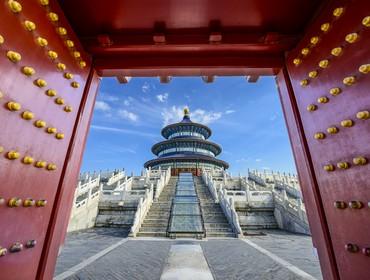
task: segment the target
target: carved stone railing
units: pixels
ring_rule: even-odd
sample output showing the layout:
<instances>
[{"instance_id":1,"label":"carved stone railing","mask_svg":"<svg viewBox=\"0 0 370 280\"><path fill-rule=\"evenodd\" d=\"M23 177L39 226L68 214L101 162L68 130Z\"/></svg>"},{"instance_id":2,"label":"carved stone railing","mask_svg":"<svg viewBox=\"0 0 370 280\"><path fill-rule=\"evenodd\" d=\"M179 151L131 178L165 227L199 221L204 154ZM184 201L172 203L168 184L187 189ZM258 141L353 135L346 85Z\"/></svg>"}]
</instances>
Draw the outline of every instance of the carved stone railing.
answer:
<instances>
[{"instance_id":1,"label":"carved stone railing","mask_svg":"<svg viewBox=\"0 0 370 280\"><path fill-rule=\"evenodd\" d=\"M289 194L294 197L297 198L302 198L302 195L300 190L295 187L286 184L286 183L279 181L275 181L275 189L284 190Z\"/></svg>"},{"instance_id":2,"label":"carved stone railing","mask_svg":"<svg viewBox=\"0 0 370 280\"><path fill-rule=\"evenodd\" d=\"M227 195L227 191L223 188L221 188L219 192L219 201L222 209L227 219L232 226L234 231L237 236L238 237L239 237L243 236L243 232L240 225L239 220L235 207L233 198Z\"/></svg>"},{"instance_id":3,"label":"carved stone railing","mask_svg":"<svg viewBox=\"0 0 370 280\"><path fill-rule=\"evenodd\" d=\"M213 183L212 175L208 174L210 173L202 172L202 177L203 181L207 187L211 194L215 202L219 202L218 192L214 182Z\"/></svg>"},{"instance_id":4,"label":"carved stone railing","mask_svg":"<svg viewBox=\"0 0 370 280\"><path fill-rule=\"evenodd\" d=\"M165 171L162 171L159 179L157 182L157 184L155 190L155 197L153 197L157 200L159 197L161 193L164 188L168 183L171 177L171 168L169 168Z\"/></svg>"},{"instance_id":5,"label":"carved stone railing","mask_svg":"<svg viewBox=\"0 0 370 280\"><path fill-rule=\"evenodd\" d=\"M135 215L134 221L130 231L130 236L135 237L139 230L143 222L145 217L151 206L153 201L153 196L154 188L152 184L149 189L146 190L144 198L140 197L139 201Z\"/></svg>"},{"instance_id":6,"label":"carved stone railing","mask_svg":"<svg viewBox=\"0 0 370 280\"><path fill-rule=\"evenodd\" d=\"M283 209L285 213L288 213L293 220L303 228L305 228L307 232L309 232L309 228L306 211L303 203L301 199L299 198L295 199L289 199L287 195L285 190L283 190L282 194L279 193L275 191L273 192L274 196L274 198L275 206L280 209Z\"/></svg>"},{"instance_id":7,"label":"carved stone railing","mask_svg":"<svg viewBox=\"0 0 370 280\"><path fill-rule=\"evenodd\" d=\"M248 178L253 181L260 185L265 186L267 186L264 180L260 177L250 172L248 174Z\"/></svg>"},{"instance_id":8,"label":"carved stone railing","mask_svg":"<svg viewBox=\"0 0 370 280\"><path fill-rule=\"evenodd\" d=\"M106 184L109 185L111 185L115 183L125 177L124 172L125 171L120 171L116 174L115 174L109 178Z\"/></svg>"},{"instance_id":9,"label":"carved stone railing","mask_svg":"<svg viewBox=\"0 0 370 280\"><path fill-rule=\"evenodd\" d=\"M81 181L79 181L75 192L75 195L78 196L90 190L90 189L100 185L100 176L97 177L93 179L90 176L82 185Z\"/></svg>"},{"instance_id":10,"label":"carved stone railing","mask_svg":"<svg viewBox=\"0 0 370 280\"><path fill-rule=\"evenodd\" d=\"M82 193L80 189L76 189L74 201L70 217L70 222L68 228L68 232L78 230L89 228L94 226L95 220L97 214L99 201L101 196L101 186L96 184L98 183L93 181L93 184L84 187Z\"/></svg>"},{"instance_id":11,"label":"carved stone railing","mask_svg":"<svg viewBox=\"0 0 370 280\"><path fill-rule=\"evenodd\" d=\"M122 205L123 203L124 202L138 200L144 196L145 194L145 190L133 190L135 191L129 190L123 190L119 191L116 191L112 192L109 194L103 194L101 198L101 200L102 202L107 201L122 201Z\"/></svg>"},{"instance_id":12,"label":"carved stone railing","mask_svg":"<svg viewBox=\"0 0 370 280\"><path fill-rule=\"evenodd\" d=\"M227 192L221 185L218 191L210 173L206 172L202 172L202 178L205 184L212 195L215 202L219 202L222 209L227 219L232 226L235 233L240 238L243 234L242 230L240 226L238 217L237 213L235 209L234 201L232 197L228 197ZM226 177L223 178L226 180Z\"/></svg>"}]
</instances>

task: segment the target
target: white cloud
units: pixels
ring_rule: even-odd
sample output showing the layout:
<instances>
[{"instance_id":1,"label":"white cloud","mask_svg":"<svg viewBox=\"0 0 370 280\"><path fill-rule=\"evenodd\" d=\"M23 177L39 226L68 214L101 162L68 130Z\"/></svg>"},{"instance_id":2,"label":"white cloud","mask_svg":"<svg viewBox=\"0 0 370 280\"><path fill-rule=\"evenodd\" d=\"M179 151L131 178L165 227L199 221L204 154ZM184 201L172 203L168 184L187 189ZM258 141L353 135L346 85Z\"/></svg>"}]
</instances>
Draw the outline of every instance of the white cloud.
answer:
<instances>
[{"instance_id":1,"label":"white cloud","mask_svg":"<svg viewBox=\"0 0 370 280\"><path fill-rule=\"evenodd\" d=\"M115 96L111 96L109 95L105 97L104 96L104 100L112 102L115 102L119 100L119 98Z\"/></svg>"},{"instance_id":2,"label":"white cloud","mask_svg":"<svg viewBox=\"0 0 370 280\"><path fill-rule=\"evenodd\" d=\"M105 112L107 112L111 110L111 108L108 103L107 103L103 101L96 101L95 105L95 109L98 110Z\"/></svg>"},{"instance_id":3,"label":"white cloud","mask_svg":"<svg viewBox=\"0 0 370 280\"><path fill-rule=\"evenodd\" d=\"M204 111L206 110L201 109L197 109L193 111L191 111L190 116L192 121L207 125L214 122L222 117L222 112ZM163 124L165 125L181 121L183 117L183 109L189 106L172 106L172 107L164 109L161 114L163 119Z\"/></svg>"},{"instance_id":4,"label":"white cloud","mask_svg":"<svg viewBox=\"0 0 370 280\"><path fill-rule=\"evenodd\" d=\"M261 162L263 160L259 158L258 158L254 160L257 162Z\"/></svg>"},{"instance_id":5,"label":"white cloud","mask_svg":"<svg viewBox=\"0 0 370 280\"><path fill-rule=\"evenodd\" d=\"M172 107L164 109L161 114L163 119L163 124L164 126L169 124L171 123L180 122L183 117L183 108L185 108L185 106L181 107L172 106Z\"/></svg>"},{"instance_id":6,"label":"white cloud","mask_svg":"<svg viewBox=\"0 0 370 280\"><path fill-rule=\"evenodd\" d=\"M134 100L134 98L130 97L129 97L123 101L124 105L126 106L130 106L131 104Z\"/></svg>"},{"instance_id":7,"label":"white cloud","mask_svg":"<svg viewBox=\"0 0 370 280\"><path fill-rule=\"evenodd\" d=\"M126 119L134 122L138 121L139 116L135 114L135 113L127 111L127 110L122 109L118 111L118 116L124 119Z\"/></svg>"},{"instance_id":8,"label":"white cloud","mask_svg":"<svg viewBox=\"0 0 370 280\"><path fill-rule=\"evenodd\" d=\"M106 92L100 92L99 95L99 99L102 100L110 102L115 102L119 100L118 96L112 95L110 93Z\"/></svg>"},{"instance_id":9,"label":"white cloud","mask_svg":"<svg viewBox=\"0 0 370 280\"><path fill-rule=\"evenodd\" d=\"M146 82L145 81L142 87L142 91L145 93L149 92L150 88L150 84Z\"/></svg>"},{"instance_id":10,"label":"white cloud","mask_svg":"<svg viewBox=\"0 0 370 280\"><path fill-rule=\"evenodd\" d=\"M193 120L197 122L199 122L203 124L209 124L221 118L222 117L222 113L220 112L208 112L204 110L198 109L194 111L193 116Z\"/></svg>"},{"instance_id":11,"label":"white cloud","mask_svg":"<svg viewBox=\"0 0 370 280\"><path fill-rule=\"evenodd\" d=\"M166 102L168 98L169 94L167 93L163 93L165 94L160 94L156 96L157 100L162 103Z\"/></svg>"},{"instance_id":12,"label":"white cloud","mask_svg":"<svg viewBox=\"0 0 370 280\"><path fill-rule=\"evenodd\" d=\"M103 126L95 125L90 125L91 129L96 130L103 131L114 132L118 133L135 135L140 136L153 138L157 138L159 136L156 134L154 134L142 132L140 130L136 130L124 129L112 127Z\"/></svg>"},{"instance_id":13,"label":"white cloud","mask_svg":"<svg viewBox=\"0 0 370 280\"><path fill-rule=\"evenodd\" d=\"M196 122L207 125L216 121L222 117L222 112L218 112L208 111L201 109L197 109L194 111L190 111L190 117L193 122ZM183 111L185 107L189 107L187 106L172 106L172 107L164 109L161 114L162 114L163 122L164 125L181 121L184 115Z\"/></svg>"},{"instance_id":14,"label":"white cloud","mask_svg":"<svg viewBox=\"0 0 370 280\"><path fill-rule=\"evenodd\" d=\"M234 110L227 110L226 109L225 114L231 114L237 112Z\"/></svg>"}]
</instances>

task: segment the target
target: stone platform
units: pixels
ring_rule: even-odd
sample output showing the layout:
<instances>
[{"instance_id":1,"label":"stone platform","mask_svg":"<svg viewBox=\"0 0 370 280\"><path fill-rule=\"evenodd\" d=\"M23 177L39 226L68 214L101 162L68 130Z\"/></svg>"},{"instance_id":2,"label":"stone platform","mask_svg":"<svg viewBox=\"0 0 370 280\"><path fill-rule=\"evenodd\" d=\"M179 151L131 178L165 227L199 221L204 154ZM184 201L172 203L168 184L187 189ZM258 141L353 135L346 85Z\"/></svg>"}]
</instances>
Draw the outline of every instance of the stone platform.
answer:
<instances>
[{"instance_id":1,"label":"stone platform","mask_svg":"<svg viewBox=\"0 0 370 280\"><path fill-rule=\"evenodd\" d=\"M281 231L269 231L263 236L251 236L240 239L205 239L200 241L192 239L179 239L173 240L157 238L125 238L125 233L119 232L119 229L94 229L89 231L69 235L65 246L58 260L55 276L56 280L67 279L71 280L84 279L123 279L127 280L176 279L200 279L194 275L202 275L202 279L278 279L322 279L318 260L314 255L312 248L311 238L307 236L292 234Z\"/></svg>"}]
</instances>

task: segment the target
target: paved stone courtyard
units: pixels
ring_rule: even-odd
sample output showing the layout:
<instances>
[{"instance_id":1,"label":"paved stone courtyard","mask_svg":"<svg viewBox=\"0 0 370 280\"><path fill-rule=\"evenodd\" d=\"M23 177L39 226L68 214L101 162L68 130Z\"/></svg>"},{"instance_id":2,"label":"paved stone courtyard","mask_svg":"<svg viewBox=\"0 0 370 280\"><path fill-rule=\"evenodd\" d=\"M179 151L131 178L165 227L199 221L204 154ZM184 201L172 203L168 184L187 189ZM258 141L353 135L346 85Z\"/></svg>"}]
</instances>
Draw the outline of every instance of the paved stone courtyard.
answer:
<instances>
[{"instance_id":1,"label":"paved stone courtyard","mask_svg":"<svg viewBox=\"0 0 370 280\"><path fill-rule=\"evenodd\" d=\"M207 239L201 240L183 239L169 240L171 239L139 238L134 239L126 238L127 234L117 229L93 229L68 235L65 246L59 256L54 279L67 279L71 280L84 279L123 279L127 280L184 279L254 279L258 280L267 279L322 279L318 260L314 255L312 248L311 238L307 236L292 234L281 231L269 231L265 236L251 236L241 239Z\"/></svg>"}]
</instances>

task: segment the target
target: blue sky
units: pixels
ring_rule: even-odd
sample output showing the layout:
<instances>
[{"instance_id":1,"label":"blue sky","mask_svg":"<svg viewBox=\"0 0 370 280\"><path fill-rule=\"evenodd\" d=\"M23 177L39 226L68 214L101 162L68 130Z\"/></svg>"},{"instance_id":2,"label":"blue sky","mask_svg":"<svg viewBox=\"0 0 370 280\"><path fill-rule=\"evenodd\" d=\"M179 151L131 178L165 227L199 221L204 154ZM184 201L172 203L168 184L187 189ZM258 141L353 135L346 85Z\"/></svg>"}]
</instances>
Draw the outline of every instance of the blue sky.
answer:
<instances>
[{"instance_id":1,"label":"blue sky","mask_svg":"<svg viewBox=\"0 0 370 280\"><path fill-rule=\"evenodd\" d=\"M154 157L150 150L153 144L162 140L160 131L164 125L182 120L182 109L186 106L190 108L192 120L208 125L212 129L213 134L210 139L223 147L223 153L218 157L230 163L230 171L234 174L240 173L246 174L247 168L276 170L296 173L291 149L275 82L274 77L263 77L256 83L248 83L244 77L217 77L213 83L206 84L198 77L175 77L169 84L161 84L157 78L132 78L128 84L119 84L115 78L104 78L101 84L90 129L82 166L82 171L88 171L125 168L128 173L132 171L137 175L141 170L144 162Z\"/></svg>"}]
</instances>

